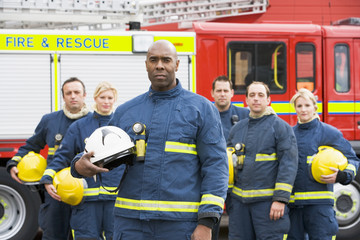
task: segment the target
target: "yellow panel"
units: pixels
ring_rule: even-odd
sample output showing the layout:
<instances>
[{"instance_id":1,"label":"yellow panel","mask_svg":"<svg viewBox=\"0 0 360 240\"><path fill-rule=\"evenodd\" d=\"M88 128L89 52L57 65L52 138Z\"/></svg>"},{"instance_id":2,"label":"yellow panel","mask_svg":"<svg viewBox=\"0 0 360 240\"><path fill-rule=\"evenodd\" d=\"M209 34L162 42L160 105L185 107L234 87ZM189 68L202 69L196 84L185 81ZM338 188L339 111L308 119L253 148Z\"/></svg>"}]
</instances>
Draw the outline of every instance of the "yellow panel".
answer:
<instances>
[{"instance_id":1,"label":"yellow panel","mask_svg":"<svg viewBox=\"0 0 360 240\"><path fill-rule=\"evenodd\" d=\"M174 44L178 53L183 52L195 52L195 38L193 37L188 37L170 36L162 36L164 37L159 36L155 36L154 39L155 41L160 40L162 39L167 40Z\"/></svg>"},{"instance_id":2,"label":"yellow panel","mask_svg":"<svg viewBox=\"0 0 360 240\"><path fill-rule=\"evenodd\" d=\"M42 51L119 51L132 52L132 40L131 36L100 36L96 35L92 36L88 35L46 35L24 34L0 34L0 50L6 50L17 51L21 50Z\"/></svg>"},{"instance_id":3,"label":"yellow panel","mask_svg":"<svg viewBox=\"0 0 360 240\"><path fill-rule=\"evenodd\" d=\"M288 102L274 102L270 104L272 105L271 106L277 114L279 114L290 113L291 109L291 104Z\"/></svg>"},{"instance_id":4,"label":"yellow panel","mask_svg":"<svg viewBox=\"0 0 360 240\"><path fill-rule=\"evenodd\" d=\"M343 101L345 102L329 102L328 105L328 111L330 114L333 113L353 113L355 109L355 103L353 102L347 102Z\"/></svg>"}]
</instances>

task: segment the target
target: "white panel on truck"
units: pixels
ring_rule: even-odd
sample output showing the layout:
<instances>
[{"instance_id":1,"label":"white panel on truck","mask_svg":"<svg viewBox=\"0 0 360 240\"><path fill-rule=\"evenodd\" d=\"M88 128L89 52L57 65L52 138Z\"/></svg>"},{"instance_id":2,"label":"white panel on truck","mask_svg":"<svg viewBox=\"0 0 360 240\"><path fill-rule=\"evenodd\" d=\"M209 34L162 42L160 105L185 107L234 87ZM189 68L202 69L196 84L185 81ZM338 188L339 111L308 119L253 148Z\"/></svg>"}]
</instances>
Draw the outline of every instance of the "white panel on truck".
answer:
<instances>
[{"instance_id":1,"label":"white panel on truck","mask_svg":"<svg viewBox=\"0 0 360 240\"><path fill-rule=\"evenodd\" d=\"M51 113L51 81L50 54L10 54L0 53L0 110L1 114L0 121L0 139L26 139L32 135L42 116L47 113Z\"/></svg>"},{"instance_id":2,"label":"white panel on truck","mask_svg":"<svg viewBox=\"0 0 360 240\"><path fill-rule=\"evenodd\" d=\"M60 59L60 84L61 84L70 77L77 77L85 83L87 92L86 104L91 107L94 103L93 96L94 91L98 83L102 81L107 81L113 84L118 91L118 99L117 106L132 98L147 91L150 85L145 67L146 54L132 55L83 55L61 54ZM182 86L186 89L190 89L189 70L190 66L188 62L188 56L179 56L180 62L179 70L176 74L177 78L181 81Z\"/></svg>"}]
</instances>

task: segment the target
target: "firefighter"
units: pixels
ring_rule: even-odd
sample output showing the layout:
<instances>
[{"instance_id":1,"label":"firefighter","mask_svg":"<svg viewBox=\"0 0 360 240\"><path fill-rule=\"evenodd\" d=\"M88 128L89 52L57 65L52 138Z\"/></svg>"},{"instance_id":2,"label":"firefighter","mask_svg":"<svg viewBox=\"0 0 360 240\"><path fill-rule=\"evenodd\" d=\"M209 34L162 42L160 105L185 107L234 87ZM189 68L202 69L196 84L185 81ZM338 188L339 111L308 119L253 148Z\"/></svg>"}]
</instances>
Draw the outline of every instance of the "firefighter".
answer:
<instances>
[{"instance_id":1,"label":"firefighter","mask_svg":"<svg viewBox=\"0 0 360 240\"><path fill-rule=\"evenodd\" d=\"M250 109L249 118L242 120L231 129L228 140L228 146L232 146L245 156L242 164L236 167L237 172L229 209L229 240L242 239L242 240L263 239L283 240L290 227L287 204L289 200L297 169L297 151L296 140L291 127L284 121L278 117L270 106L268 106L270 102L269 89L265 83L261 82L253 82L247 87L246 94L246 102ZM240 146L244 146L244 151L241 150Z\"/></svg>"},{"instance_id":2,"label":"firefighter","mask_svg":"<svg viewBox=\"0 0 360 240\"><path fill-rule=\"evenodd\" d=\"M72 207L72 211L70 225L72 229L74 239L105 239L112 239L113 231L113 212L116 192L108 192L107 190L113 191L117 188L123 171L123 167L119 167L110 172L101 174L101 179L86 178L87 187L84 191L84 197L82 202L78 205ZM94 99L95 103L93 107L94 111L70 126L53 160L48 166L40 182L45 184L47 192L57 201L61 201L61 197L58 194L53 184L53 180L55 173L69 166L71 161L76 155L84 150L87 139L97 128L107 125L113 114L114 107L117 97L117 91L109 82L101 82L96 87L94 93Z\"/></svg>"},{"instance_id":3,"label":"firefighter","mask_svg":"<svg viewBox=\"0 0 360 240\"><path fill-rule=\"evenodd\" d=\"M223 76L219 76L213 81L212 86L211 94L214 99L214 104L218 110L220 114L224 135L226 140L228 138L231 127L241 120L249 116L249 108L238 107L231 104L231 100L234 95L234 91L232 81L231 82L227 76L221 75Z\"/></svg>"},{"instance_id":4,"label":"firefighter","mask_svg":"<svg viewBox=\"0 0 360 240\"><path fill-rule=\"evenodd\" d=\"M227 76L221 75L223 76L219 76L213 81L212 86L211 94L214 99L214 104L219 111L224 134L225 140L228 138L230 129L234 125L239 121L249 116L249 112L248 108L238 107L231 104L231 100L234 95L234 91L232 81L231 82ZM218 239L220 225L220 221L214 226L212 234L212 239L214 240ZM229 184L228 189L228 193L225 202L225 206L229 205L230 198L230 194L233 186Z\"/></svg>"},{"instance_id":5,"label":"firefighter","mask_svg":"<svg viewBox=\"0 0 360 240\"><path fill-rule=\"evenodd\" d=\"M338 230L338 226L333 207L334 203L333 188L333 183L349 184L354 178L359 165L358 159L349 142L343 137L341 132L335 128L327 124L320 121L317 112L317 104L316 99L312 92L306 89L301 89L291 98L291 104L293 104L297 114L298 121L297 125L293 127L298 144L299 164L290 204L290 212L291 228L288 235L288 239L303 239L304 234L308 233L309 239L334 239ZM318 153L320 146L329 146L341 152L347 159L348 163L346 167L343 171L333 167L331 169L331 174L322 175L317 182L313 177L310 170L310 166L313 167L312 160L314 155Z\"/></svg>"},{"instance_id":6,"label":"firefighter","mask_svg":"<svg viewBox=\"0 0 360 240\"><path fill-rule=\"evenodd\" d=\"M145 63L151 85L149 91L119 106L109 124L123 128L136 142L146 142L146 144L136 144L137 159L129 169L120 189L115 205L114 239L144 240L159 239L171 239L175 240L192 239L211 240L211 229L218 220L222 212L227 189L228 173L226 150L226 145L222 130L221 123L217 110L211 102L200 96L183 89L180 82L175 76L179 63L174 45L167 40L158 40L151 45L148 51ZM74 176L91 176L97 172L108 171L90 163L91 152L83 155L80 159L76 158L72 161L71 171Z\"/></svg>"},{"instance_id":7,"label":"firefighter","mask_svg":"<svg viewBox=\"0 0 360 240\"><path fill-rule=\"evenodd\" d=\"M65 81L62 86L62 94L64 102L63 110L58 111L44 115L36 128L33 136L26 140L26 144L19 148L17 153L7 164L7 170L11 175L12 178L21 183L22 183L18 177L18 173L17 165L26 154L31 151L38 153L47 145L49 147L48 151L47 162L48 166L52 162L55 152L59 146L70 124L87 115L89 111L85 104L85 99L86 95L85 86L82 81L74 77ZM55 200L45 191L44 202L40 207L39 216L39 224L43 232L42 240L47 240L63 240L68 238L70 227L69 223L70 219L71 210L70 206L61 202Z\"/></svg>"}]
</instances>

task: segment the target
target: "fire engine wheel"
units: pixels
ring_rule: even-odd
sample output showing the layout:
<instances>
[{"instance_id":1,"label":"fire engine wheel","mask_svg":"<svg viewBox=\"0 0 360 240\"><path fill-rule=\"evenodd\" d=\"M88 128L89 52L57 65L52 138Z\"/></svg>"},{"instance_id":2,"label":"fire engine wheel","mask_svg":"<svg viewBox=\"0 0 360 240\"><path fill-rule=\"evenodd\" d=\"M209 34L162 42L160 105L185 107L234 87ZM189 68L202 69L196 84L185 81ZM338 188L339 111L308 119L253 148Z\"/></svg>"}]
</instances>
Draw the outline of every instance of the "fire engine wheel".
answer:
<instances>
[{"instance_id":1,"label":"fire engine wheel","mask_svg":"<svg viewBox=\"0 0 360 240\"><path fill-rule=\"evenodd\" d=\"M9 239L13 240L18 239L33 239L38 231L38 214L41 201L39 194L35 192L30 191L28 187L20 184L13 180L7 172L5 168L1 167L0 170L0 239Z\"/></svg>"},{"instance_id":2,"label":"fire engine wheel","mask_svg":"<svg viewBox=\"0 0 360 240\"><path fill-rule=\"evenodd\" d=\"M354 182L348 185L335 184L334 187L335 204L336 216L339 226L339 231L337 235L337 239L342 240L360 240L360 201L360 185L358 180L359 174Z\"/></svg>"}]
</instances>

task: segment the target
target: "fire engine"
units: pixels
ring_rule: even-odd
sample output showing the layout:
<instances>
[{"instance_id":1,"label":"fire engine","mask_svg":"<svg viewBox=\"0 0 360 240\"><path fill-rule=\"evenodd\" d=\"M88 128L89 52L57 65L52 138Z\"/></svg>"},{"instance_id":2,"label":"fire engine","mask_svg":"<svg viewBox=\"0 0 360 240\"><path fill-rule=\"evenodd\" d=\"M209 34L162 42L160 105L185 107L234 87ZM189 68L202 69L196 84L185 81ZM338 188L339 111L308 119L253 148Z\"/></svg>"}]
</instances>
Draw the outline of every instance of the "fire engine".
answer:
<instances>
[{"instance_id":1,"label":"fire engine","mask_svg":"<svg viewBox=\"0 0 360 240\"><path fill-rule=\"evenodd\" d=\"M53 30L0 30L0 109L2 113L0 123L0 239L32 239L38 229L37 216L41 198L38 192L14 182L4 168L6 163L33 132L43 114L62 109L61 85L67 78L75 76L84 81L87 89L87 105L92 106L92 94L99 81L106 80L113 83L119 91L118 105L147 90L149 86L144 62L147 48L152 42L161 39L167 39L175 45L180 59L180 66L177 75L185 88L213 100L210 93L212 80L219 75L228 75L234 84L235 92L233 104L246 107L244 94L247 85L253 80L267 82L271 91L272 106L279 116L292 125L296 125L296 114L289 101L298 89L305 87L312 91L318 99L318 110L321 120L338 128L351 143L355 151L360 155L360 121L359 117L360 87L360 32L359 19L353 18L325 26L304 22L229 23L199 22L193 23L191 31L89 31ZM336 201L335 208L339 225L338 239L360 239L360 180L358 175L355 182L347 186L335 185L334 197ZM250 2L259 4L265 1L248 1L246 15L251 11L266 11L266 5L250 6ZM160 21L169 21L174 18L149 18L147 22ZM157 9L148 8L148 16L154 17ZM46 157L46 148L40 153ZM229 9L221 12L233 14ZM245 7L237 4L239 8Z\"/></svg>"}]
</instances>

